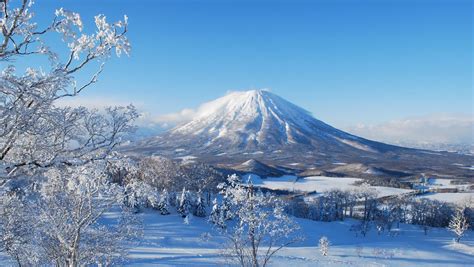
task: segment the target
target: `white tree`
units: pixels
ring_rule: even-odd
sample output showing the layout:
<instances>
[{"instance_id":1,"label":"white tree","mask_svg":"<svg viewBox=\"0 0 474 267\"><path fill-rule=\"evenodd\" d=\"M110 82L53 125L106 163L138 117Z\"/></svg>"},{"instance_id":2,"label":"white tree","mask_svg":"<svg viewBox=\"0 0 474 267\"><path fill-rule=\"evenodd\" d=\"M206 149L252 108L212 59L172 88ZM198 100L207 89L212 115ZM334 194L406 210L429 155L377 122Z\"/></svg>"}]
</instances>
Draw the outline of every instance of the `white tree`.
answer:
<instances>
[{"instance_id":1,"label":"white tree","mask_svg":"<svg viewBox=\"0 0 474 267\"><path fill-rule=\"evenodd\" d=\"M206 217L206 208L203 200L201 191L198 192L198 193L194 215L198 217Z\"/></svg>"},{"instance_id":2,"label":"white tree","mask_svg":"<svg viewBox=\"0 0 474 267\"><path fill-rule=\"evenodd\" d=\"M461 207L457 207L454 215L450 220L448 229L454 233L455 235L455 241L460 243L460 239L464 236L465 232L469 229L470 224L469 226L468 220L465 214L466 206L459 206Z\"/></svg>"},{"instance_id":3,"label":"white tree","mask_svg":"<svg viewBox=\"0 0 474 267\"><path fill-rule=\"evenodd\" d=\"M191 209L191 205L189 191L186 191L185 187L184 189L183 187L182 193L179 200L179 204L177 208L178 213L180 213L184 219L185 218L189 215Z\"/></svg>"},{"instance_id":4,"label":"white tree","mask_svg":"<svg viewBox=\"0 0 474 267\"><path fill-rule=\"evenodd\" d=\"M12 185L21 181L27 181L17 190L26 197L18 198L22 203L13 204L13 199L2 201L2 212L7 215L0 218L2 248L19 248L18 244L23 244L23 252L19 249L8 251L21 264L29 265L50 264L76 266L80 264L91 264L108 261L122 254L119 244L127 234L129 225L125 219L114 229L96 224L101 215L119 202L120 190L106 179L100 162L114 158L112 151L133 128L130 123L138 116L133 106L108 108L103 112L81 108L64 107L57 103L63 99L76 96L97 82L105 61L114 52L118 56L131 50L126 35L128 18L109 25L104 15L95 16L95 33L87 34L79 14L62 9L56 11L51 23L41 30L34 21L33 0L0 1L0 61L4 63L0 72L0 148L0 197L5 200L7 192L11 193ZM27 62L31 55L48 58L49 64L33 66L21 71L13 64L19 61ZM68 49L66 54L53 52L47 44L53 34L59 34ZM96 71L85 83L74 79L77 74L89 67L96 67ZM41 250L33 257L25 252L29 244ZM32 235L23 235L27 226ZM15 217L11 215L20 213L21 217Z\"/></svg>"},{"instance_id":5,"label":"white tree","mask_svg":"<svg viewBox=\"0 0 474 267\"><path fill-rule=\"evenodd\" d=\"M161 215L169 215L170 213L169 208L170 210L169 197L170 197L167 190L165 189L164 188L162 192L160 195L159 202L157 206L157 209L160 211Z\"/></svg>"},{"instance_id":6,"label":"white tree","mask_svg":"<svg viewBox=\"0 0 474 267\"><path fill-rule=\"evenodd\" d=\"M60 9L56 11L53 21L46 29L38 29L32 11L33 1L28 0L0 1L0 26L2 30L0 37L0 60L9 63L0 73L0 152L1 181L12 179L34 168L45 168L61 165L73 166L106 158L124 135L132 129L129 122L138 116L133 107L107 109L104 114L82 108L58 107L57 102L62 99L75 96L96 82L104 66L104 60L110 56L113 49L118 55L129 52L130 48L125 34L127 30L127 18L114 24L107 23L103 15L95 16L96 33L86 34L79 14ZM16 60L30 55L43 55L49 58L50 66L29 67L23 74L17 74L17 68L12 64ZM64 61L47 46L44 37L53 33L59 33L69 49ZM80 71L99 62L98 70L88 81L81 85L74 78ZM43 70L50 69L49 73Z\"/></svg>"},{"instance_id":7,"label":"white tree","mask_svg":"<svg viewBox=\"0 0 474 267\"><path fill-rule=\"evenodd\" d=\"M157 156L143 158L139 163L139 170L141 179L160 190L165 189L172 191L177 191L181 189L185 185L182 181L184 176L185 176L182 169L178 163L166 158Z\"/></svg>"},{"instance_id":8,"label":"white tree","mask_svg":"<svg viewBox=\"0 0 474 267\"><path fill-rule=\"evenodd\" d=\"M109 264L122 259L126 252L124 248L124 242L133 238L139 229L135 229L136 221L128 221L133 219L125 210L121 213L122 219L106 226L99 224L98 220L113 207L119 207L124 198L122 188L109 182L107 175L94 165L86 165L80 168L67 168L62 170L52 169L47 172L46 181L42 184L40 194L31 204L37 207L34 215L39 223L34 228L40 238L40 244L49 261L71 266L94 264Z\"/></svg>"},{"instance_id":9,"label":"white tree","mask_svg":"<svg viewBox=\"0 0 474 267\"><path fill-rule=\"evenodd\" d=\"M210 222L220 228L225 228L225 220L220 211L221 211L219 204L216 198L215 198L212 203L213 204L212 207L211 212L209 216L209 222Z\"/></svg>"},{"instance_id":10,"label":"white tree","mask_svg":"<svg viewBox=\"0 0 474 267\"><path fill-rule=\"evenodd\" d=\"M196 192L200 191L207 194L208 199L212 191L216 191L216 186L220 181L222 175L213 168L207 165L199 163L182 163L159 156L153 156L142 159L139 164L139 170L141 179L161 190L165 188L171 191L177 191L184 187L185 187L189 190Z\"/></svg>"},{"instance_id":11,"label":"white tree","mask_svg":"<svg viewBox=\"0 0 474 267\"><path fill-rule=\"evenodd\" d=\"M324 236L319 239L319 249L323 257L324 256L328 256L329 249L330 245L330 243L327 237Z\"/></svg>"},{"instance_id":12,"label":"white tree","mask_svg":"<svg viewBox=\"0 0 474 267\"><path fill-rule=\"evenodd\" d=\"M264 194L260 191L255 189L252 184L248 183L243 185L239 183L239 178L235 175L229 177L227 185L221 185L222 193L227 195L232 206L233 222L229 223L227 228L223 229L225 236L229 239L228 249L225 250L224 254L237 262L242 266L267 266L272 258L278 251L300 239L295 233L299 227L284 211L284 206L281 200L270 194Z\"/></svg>"},{"instance_id":13,"label":"white tree","mask_svg":"<svg viewBox=\"0 0 474 267\"><path fill-rule=\"evenodd\" d=\"M365 221L369 221L373 219L377 206L377 198L378 192L372 187L368 184L364 183L358 188L357 193L358 198L362 200L364 208L363 211L363 220Z\"/></svg>"},{"instance_id":14,"label":"white tree","mask_svg":"<svg viewBox=\"0 0 474 267\"><path fill-rule=\"evenodd\" d=\"M41 257L38 247L39 244L32 242L34 234L32 229L35 229L35 224L36 218L32 217L24 200L18 194L12 193L14 194L4 195L0 197L0 238L0 251L10 256L17 262L18 266L27 265L34 265L38 263Z\"/></svg>"},{"instance_id":15,"label":"white tree","mask_svg":"<svg viewBox=\"0 0 474 267\"><path fill-rule=\"evenodd\" d=\"M125 199L128 206L133 208L137 211L144 207L158 207L159 197L157 190L148 184L141 180L131 178L125 186Z\"/></svg>"}]
</instances>

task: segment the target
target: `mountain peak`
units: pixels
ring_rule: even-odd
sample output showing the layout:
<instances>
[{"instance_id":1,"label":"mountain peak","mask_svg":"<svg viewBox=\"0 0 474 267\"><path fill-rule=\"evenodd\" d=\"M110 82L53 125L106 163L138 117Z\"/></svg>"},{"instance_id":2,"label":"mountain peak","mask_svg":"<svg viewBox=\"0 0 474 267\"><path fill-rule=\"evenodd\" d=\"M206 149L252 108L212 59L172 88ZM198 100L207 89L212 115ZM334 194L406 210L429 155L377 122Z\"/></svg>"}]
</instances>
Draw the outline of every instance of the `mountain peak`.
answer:
<instances>
[{"instance_id":1,"label":"mountain peak","mask_svg":"<svg viewBox=\"0 0 474 267\"><path fill-rule=\"evenodd\" d=\"M186 135L190 134L201 137L208 140L205 146L210 146L224 140L228 143L242 147L250 147L257 148L266 144L274 142L281 144L295 143L303 136L303 132L307 132L311 130L307 127L306 121L312 120L321 126L325 126L325 124L315 119L305 110L264 89L239 92L231 92L225 96L204 104L200 106L194 120L179 126L171 131L171 135Z\"/></svg>"},{"instance_id":2,"label":"mountain peak","mask_svg":"<svg viewBox=\"0 0 474 267\"><path fill-rule=\"evenodd\" d=\"M200 106L194 119L169 131L162 140L178 140L184 146L198 146L197 149L210 153L243 151L249 153L266 153L291 146L298 146L302 149L317 149L323 146L329 146L335 148L346 147L376 153L377 149L367 140L349 134L334 128L315 118L307 111L267 90L256 90L232 92L222 97L204 104Z\"/></svg>"},{"instance_id":3,"label":"mountain peak","mask_svg":"<svg viewBox=\"0 0 474 267\"><path fill-rule=\"evenodd\" d=\"M231 92L222 97L217 99L203 104L198 109L196 118L201 118L214 115L230 114L237 115L236 113L242 114L245 113L256 113L261 112L277 105L288 105L296 107L296 106L277 96L266 89L258 89L260 90L238 91ZM281 103L286 102L288 103Z\"/></svg>"},{"instance_id":4,"label":"mountain peak","mask_svg":"<svg viewBox=\"0 0 474 267\"><path fill-rule=\"evenodd\" d=\"M232 92L220 98L201 105L192 121L180 125L156 138L147 139L135 146L135 150L172 157L195 157L204 162L222 167L246 170L264 169L260 162L285 169L307 168L313 170L331 171L336 163L361 163L365 166L387 170L395 169L403 163L403 168L418 172L423 169L428 174L428 169L422 168L416 161L423 162L430 158L429 163L422 166L442 166L446 174L457 174L461 170L452 163L472 161L472 157L468 159L454 154L446 154L403 148L361 138L337 129L315 118L307 111L267 90L252 90L240 92ZM354 170L342 170L345 174L354 175Z\"/></svg>"}]
</instances>

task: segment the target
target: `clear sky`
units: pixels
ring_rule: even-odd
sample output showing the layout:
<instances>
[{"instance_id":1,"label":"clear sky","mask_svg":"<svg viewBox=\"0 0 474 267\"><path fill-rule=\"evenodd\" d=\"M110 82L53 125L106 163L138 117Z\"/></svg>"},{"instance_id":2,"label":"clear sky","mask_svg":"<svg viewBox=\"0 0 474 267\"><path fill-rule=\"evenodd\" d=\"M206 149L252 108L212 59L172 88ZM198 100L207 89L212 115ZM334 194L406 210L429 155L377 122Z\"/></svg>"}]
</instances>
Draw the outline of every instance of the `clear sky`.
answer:
<instances>
[{"instance_id":1,"label":"clear sky","mask_svg":"<svg viewBox=\"0 0 474 267\"><path fill-rule=\"evenodd\" d=\"M98 84L84 96L106 101L133 102L142 109L156 115L175 112L224 95L227 91L265 88L309 110L318 118L336 126L344 126L362 123L379 123L396 119L442 113L473 115L472 1L451 0L439 1L378 0L276 1L241 1L219 0L210 1L150 0L41 0L34 6L41 20L52 17L55 8L62 6L81 13L87 28L91 29L94 14L104 13L112 20L120 19L123 14L128 14L130 24L129 37L133 47L131 57L111 60Z\"/></svg>"}]
</instances>

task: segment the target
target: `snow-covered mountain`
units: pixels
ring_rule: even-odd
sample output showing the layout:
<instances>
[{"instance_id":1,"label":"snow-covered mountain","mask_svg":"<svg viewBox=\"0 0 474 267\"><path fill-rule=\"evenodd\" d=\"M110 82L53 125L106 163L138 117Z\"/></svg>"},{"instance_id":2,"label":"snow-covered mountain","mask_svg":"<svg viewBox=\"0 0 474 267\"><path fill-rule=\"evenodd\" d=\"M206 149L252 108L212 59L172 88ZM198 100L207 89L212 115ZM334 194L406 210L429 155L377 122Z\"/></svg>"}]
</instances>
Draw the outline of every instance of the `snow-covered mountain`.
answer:
<instances>
[{"instance_id":1,"label":"snow-covered mountain","mask_svg":"<svg viewBox=\"0 0 474 267\"><path fill-rule=\"evenodd\" d=\"M201 150L207 153L212 152L226 153L235 152L245 152L249 153L270 152L286 147L299 145L317 150L324 146L333 146L334 148L353 149L376 152L380 149L387 149L378 144L349 134L334 128L315 118L307 111L266 90L254 90L242 92L234 92L216 100L203 104L199 109L194 119L173 129L156 141L163 143L178 144L187 149L191 148Z\"/></svg>"},{"instance_id":2,"label":"snow-covered mountain","mask_svg":"<svg viewBox=\"0 0 474 267\"><path fill-rule=\"evenodd\" d=\"M159 136L147 139L139 143L131 149L135 152L149 154L159 154L176 158L193 156L207 162L227 167L236 167L253 158L270 166L303 171L310 169L331 170L338 164L358 163L366 166L368 170L372 168L403 171L409 170L428 171L423 165L435 166L439 164L445 166L445 162L469 165L474 158L455 154L405 148L368 140L337 129L315 118L307 111L266 90L247 91L230 93L225 96L200 106L193 120L178 126Z\"/></svg>"}]
</instances>

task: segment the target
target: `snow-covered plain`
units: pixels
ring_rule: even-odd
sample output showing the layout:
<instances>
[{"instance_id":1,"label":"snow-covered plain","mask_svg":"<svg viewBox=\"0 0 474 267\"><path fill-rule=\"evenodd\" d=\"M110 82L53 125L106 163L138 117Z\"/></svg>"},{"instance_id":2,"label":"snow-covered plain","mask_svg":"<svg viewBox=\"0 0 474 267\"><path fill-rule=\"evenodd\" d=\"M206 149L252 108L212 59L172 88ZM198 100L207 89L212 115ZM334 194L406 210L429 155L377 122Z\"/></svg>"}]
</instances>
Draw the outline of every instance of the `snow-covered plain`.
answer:
<instances>
[{"instance_id":1,"label":"snow-covered plain","mask_svg":"<svg viewBox=\"0 0 474 267\"><path fill-rule=\"evenodd\" d=\"M349 230L354 221L348 220L341 222L320 222L303 219L296 219L307 239L284 249L274 257L271 266L417 266L471 266L474 261L474 233L470 232L468 236L463 239L461 244L453 244L451 233L444 229L431 229L427 235L423 235L423 230L414 225L402 225L396 236L390 236L386 233L378 235L374 229L365 237L356 237L354 233ZM147 211L142 214L145 226L144 238L130 249L128 265L135 266L220 266L229 264L219 254L223 246L225 239L207 223L205 219L193 217L189 225L184 224L182 218L176 214L165 216L160 215L155 211ZM321 256L317 247L318 240L322 236L327 236L331 243L328 257ZM211 237L203 238L203 233L209 233Z\"/></svg>"},{"instance_id":2,"label":"snow-covered plain","mask_svg":"<svg viewBox=\"0 0 474 267\"><path fill-rule=\"evenodd\" d=\"M468 200L474 201L474 192L468 188L470 188L471 184L453 184L451 179L429 179L429 182L424 185L418 187L421 189L435 191L419 196L419 198L424 198L457 204L464 202ZM441 190L445 190L447 189L457 189L459 192L436 192Z\"/></svg>"},{"instance_id":3,"label":"snow-covered plain","mask_svg":"<svg viewBox=\"0 0 474 267\"><path fill-rule=\"evenodd\" d=\"M258 176L253 174L248 175L244 176L245 179L249 178L254 185L264 188L275 190L286 190L292 192L297 192L306 193L315 192L320 193L334 189L345 190L355 190L361 186L354 184L363 180L359 178L346 178L318 176L301 178L295 176L271 177L263 179ZM376 186L371 187L377 191L379 197L402 194L411 192L413 190L388 187Z\"/></svg>"},{"instance_id":4,"label":"snow-covered plain","mask_svg":"<svg viewBox=\"0 0 474 267\"><path fill-rule=\"evenodd\" d=\"M420 196L420 198L427 198L432 200L436 200L444 202L455 203L460 204L468 200L474 201L474 192L459 192L457 193L430 193Z\"/></svg>"}]
</instances>

